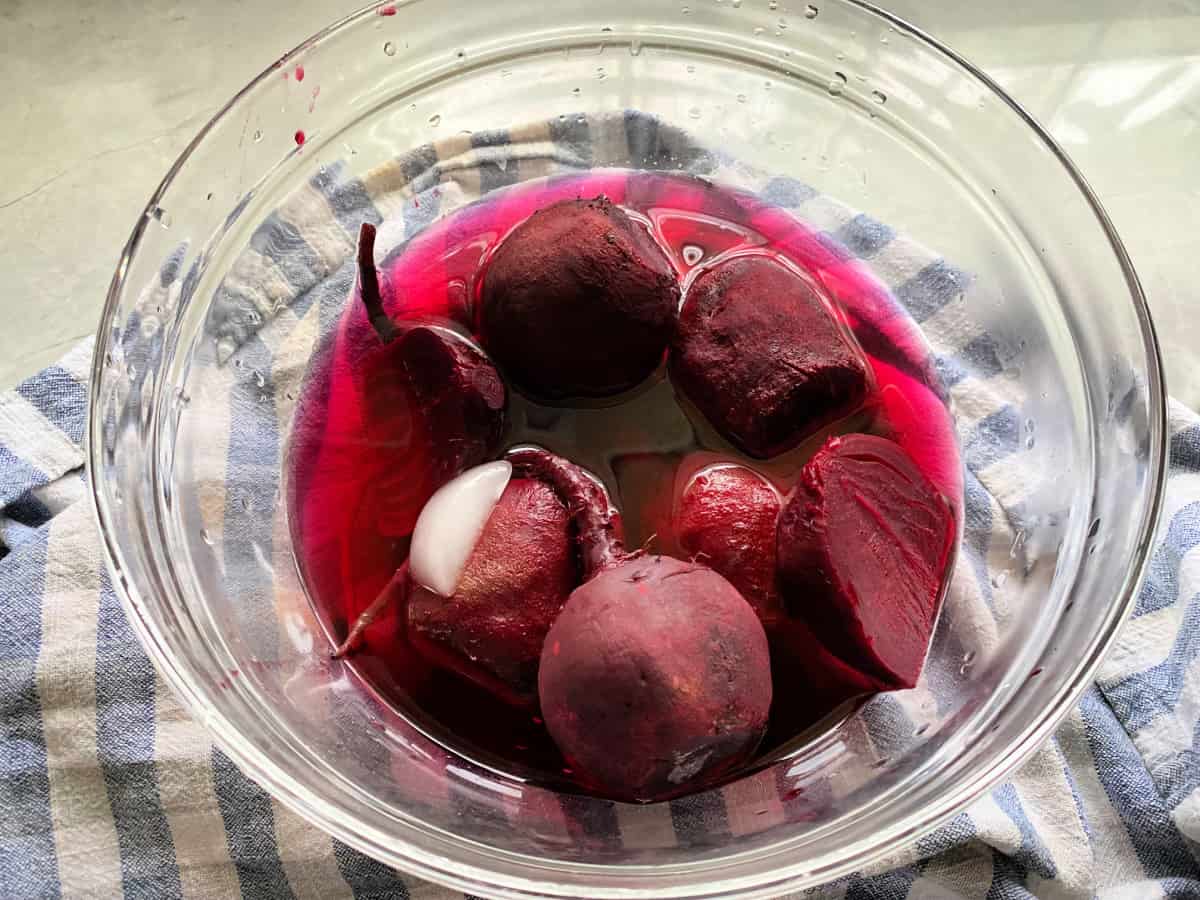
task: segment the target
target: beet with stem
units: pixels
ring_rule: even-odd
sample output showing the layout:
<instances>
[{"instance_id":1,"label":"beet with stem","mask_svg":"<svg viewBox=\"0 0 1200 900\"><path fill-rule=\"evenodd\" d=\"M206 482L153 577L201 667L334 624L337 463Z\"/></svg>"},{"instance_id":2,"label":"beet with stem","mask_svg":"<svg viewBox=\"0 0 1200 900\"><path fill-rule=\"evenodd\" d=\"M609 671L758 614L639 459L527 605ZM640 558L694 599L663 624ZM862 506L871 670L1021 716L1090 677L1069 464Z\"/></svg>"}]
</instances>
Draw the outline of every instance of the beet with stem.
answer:
<instances>
[{"instance_id":1,"label":"beet with stem","mask_svg":"<svg viewBox=\"0 0 1200 900\"><path fill-rule=\"evenodd\" d=\"M496 454L504 428L507 390L494 365L482 351L452 329L429 323L395 322L386 314L374 258L375 226L362 223L357 254L361 297L371 324L384 346L367 361L364 377L368 439L387 452L376 482L380 513L378 527L383 534L400 537L410 534L420 510L436 489L452 477Z\"/></svg>"},{"instance_id":2,"label":"beet with stem","mask_svg":"<svg viewBox=\"0 0 1200 900\"><path fill-rule=\"evenodd\" d=\"M777 548L779 570L788 611L805 620L825 645L849 665L893 688L913 688L921 671L952 562L957 527L952 509L899 444L873 435L853 434L831 438L805 466L779 521Z\"/></svg>"},{"instance_id":3,"label":"beet with stem","mask_svg":"<svg viewBox=\"0 0 1200 900\"><path fill-rule=\"evenodd\" d=\"M573 464L542 449L523 448L507 454L518 474L544 480L560 492L575 522L583 579L547 635L541 659L539 695L547 729L580 780L599 794L625 801L657 801L696 788L736 768L755 751L766 728L772 693L767 638L753 609L732 584L707 566L662 556L624 552L620 519L601 484Z\"/></svg>"},{"instance_id":4,"label":"beet with stem","mask_svg":"<svg viewBox=\"0 0 1200 900\"><path fill-rule=\"evenodd\" d=\"M653 241L648 230L604 197L562 201L537 211L504 238L489 260L482 280L481 337L486 348L514 384L535 399L555 402L571 397L607 397L633 387L647 378L662 362L674 324L680 293L676 274L665 252Z\"/></svg>"},{"instance_id":5,"label":"beet with stem","mask_svg":"<svg viewBox=\"0 0 1200 900\"><path fill-rule=\"evenodd\" d=\"M793 448L822 427L849 414L863 404L871 388L870 367L852 335L832 311L832 302L813 284L778 261L761 255L730 258L703 272L689 287L671 346L669 370L676 387L728 441L755 458L768 458Z\"/></svg>"}]
</instances>

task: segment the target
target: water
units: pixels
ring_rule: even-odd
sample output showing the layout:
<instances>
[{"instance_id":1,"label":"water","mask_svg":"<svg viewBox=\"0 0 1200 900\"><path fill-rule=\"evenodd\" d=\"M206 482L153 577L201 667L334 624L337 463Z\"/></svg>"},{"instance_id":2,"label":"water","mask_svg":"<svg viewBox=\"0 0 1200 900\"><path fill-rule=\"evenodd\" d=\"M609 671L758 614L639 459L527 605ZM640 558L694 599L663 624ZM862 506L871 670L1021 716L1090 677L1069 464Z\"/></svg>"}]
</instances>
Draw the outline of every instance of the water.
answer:
<instances>
[{"instance_id":1,"label":"water","mask_svg":"<svg viewBox=\"0 0 1200 900\"><path fill-rule=\"evenodd\" d=\"M879 390L870 408L766 463L743 458L678 402L663 369L620 400L552 409L511 394L505 447L529 441L547 446L595 472L606 484L624 513L628 545L672 551L655 543L656 521L669 514L675 495L695 469L723 458L752 466L786 492L802 466L831 430L872 430L887 434L907 449L939 490L961 508L960 468L951 422L931 385L928 346L878 281L858 262L845 260L791 214L748 195L679 175L603 170L508 188L442 219L386 259L380 270L390 316L440 322L468 334L476 332L480 268L503 235L537 209L560 199L606 195L642 222L670 255L686 287L698 269L736 254L768 254L806 273L823 285L868 355ZM411 525L425 498L416 494L431 449L417 444L402 404L388 421L372 420L363 384L381 347L359 303L351 303L314 362L299 402L288 460L289 519L300 566L318 615L332 635L345 636L349 624L373 601L407 553ZM401 615L393 609L367 631L365 647L350 662L383 699L451 749L518 777L559 785L574 783L536 713L507 707L476 687L425 663L400 640ZM797 691L776 690L780 718L796 719L795 710L782 708ZM764 752L795 736L774 728Z\"/></svg>"}]
</instances>

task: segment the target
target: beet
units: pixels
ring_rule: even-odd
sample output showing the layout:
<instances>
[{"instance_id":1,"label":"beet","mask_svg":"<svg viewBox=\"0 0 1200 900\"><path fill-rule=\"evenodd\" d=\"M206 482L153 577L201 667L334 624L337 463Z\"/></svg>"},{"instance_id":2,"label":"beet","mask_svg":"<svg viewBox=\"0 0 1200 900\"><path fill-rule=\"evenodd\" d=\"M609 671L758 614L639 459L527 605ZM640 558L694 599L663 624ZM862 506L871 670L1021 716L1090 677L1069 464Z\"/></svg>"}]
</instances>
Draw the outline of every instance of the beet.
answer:
<instances>
[{"instance_id":1,"label":"beet","mask_svg":"<svg viewBox=\"0 0 1200 900\"><path fill-rule=\"evenodd\" d=\"M900 446L882 437L854 434L830 439L807 464L779 520L777 545L778 565L788 611L806 621L824 644L845 662L891 687L908 688L917 684L952 561L957 526L952 509Z\"/></svg>"},{"instance_id":2,"label":"beet","mask_svg":"<svg viewBox=\"0 0 1200 900\"><path fill-rule=\"evenodd\" d=\"M358 254L361 297L371 323L384 346L368 360L364 377L367 437L382 450L409 457L416 453L423 455L417 471L409 464L396 464L385 451L376 484L381 511L377 525L381 533L402 538L411 532L418 513L433 492L450 478L496 454L504 427L507 391L494 365L478 347L452 329L429 323L393 322L385 313L374 257L375 227L366 222L361 227Z\"/></svg>"},{"instance_id":3,"label":"beet","mask_svg":"<svg viewBox=\"0 0 1200 900\"><path fill-rule=\"evenodd\" d=\"M796 447L809 435L860 407L871 389L870 368L855 339L833 311L832 301L815 285L774 259L758 256L731 257L702 273L688 290L671 347L668 369L677 388L708 420L722 436L751 456L764 459Z\"/></svg>"},{"instance_id":4,"label":"beet","mask_svg":"<svg viewBox=\"0 0 1200 900\"><path fill-rule=\"evenodd\" d=\"M680 294L676 273L664 251L652 240L648 230L602 196L591 200L566 200L541 209L511 231L494 251L483 276L480 330L484 344L513 384L537 399L557 401L570 397L605 397L619 393L645 380L660 365L672 332Z\"/></svg>"},{"instance_id":5,"label":"beet","mask_svg":"<svg viewBox=\"0 0 1200 900\"><path fill-rule=\"evenodd\" d=\"M776 582L776 526L782 500L778 492L766 478L750 469L736 464L720 463L699 470L686 484L677 505L674 528L683 554L708 565L734 585L751 605L768 631L783 614L781 597Z\"/></svg>"},{"instance_id":6,"label":"beet","mask_svg":"<svg viewBox=\"0 0 1200 900\"><path fill-rule=\"evenodd\" d=\"M518 474L542 479L556 489L573 515L585 582L573 591L545 640L539 676L539 698L547 729L580 780L597 793L622 801L654 801L697 788L733 770L755 751L766 728L772 693L767 638L753 609L730 582L703 564L624 551L620 519L600 483L566 460L539 449L521 449L508 454Z\"/></svg>"},{"instance_id":7,"label":"beet","mask_svg":"<svg viewBox=\"0 0 1200 900\"><path fill-rule=\"evenodd\" d=\"M560 498L549 486L535 479L515 478L508 484L487 521L451 596L444 597L423 586L413 590L407 606L407 633L410 644L427 659L483 686L510 704L531 706L536 703L538 666L545 636L578 581L569 516Z\"/></svg>"},{"instance_id":8,"label":"beet","mask_svg":"<svg viewBox=\"0 0 1200 900\"><path fill-rule=\"evenodd\" d=\"M400 605L408 645L430 663L477 684L509 705L531 707L536 704L538 667L545 636L579 579L569 515L555 490L537 479L511 478L511 464L498 461L474 468L443 486L430 500L418 519L408 560L373 605L358 620L335 656L356 650L363 631L389 606Z\"/></svg>"}]
</instances>

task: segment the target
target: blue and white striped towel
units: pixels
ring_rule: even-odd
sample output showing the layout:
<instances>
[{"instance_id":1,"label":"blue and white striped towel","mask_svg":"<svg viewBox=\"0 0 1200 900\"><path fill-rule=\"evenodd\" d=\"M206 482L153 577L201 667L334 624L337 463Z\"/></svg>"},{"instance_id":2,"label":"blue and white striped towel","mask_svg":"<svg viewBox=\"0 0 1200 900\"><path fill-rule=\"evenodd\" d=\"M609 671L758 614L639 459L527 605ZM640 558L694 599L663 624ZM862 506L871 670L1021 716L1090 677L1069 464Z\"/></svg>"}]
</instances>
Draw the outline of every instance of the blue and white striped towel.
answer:
<instances>
[{"instance_id":1,"label":"blue and white striped towel","mask_svg":"<svg viewBox=\"0 0 1200 900\"><path fill-rule=\"evenodd\" d=\"M398 874L312 828L237 770L163 686L129 627L103 567L81 472L89 341L0 400L0 897L289 897L436 898L462 896ZM1094 685L1051 740L1014 777L943 828L892 859L888 871L858 874L811 893L822 898L1135 898L1200 897L1200 743L1200 417L1172 404L1170 473L1163 526L1140 604ZM255 243L214 299L211 325L223 358L247 344L271 343L271 320L282 308L299 317L309 305L334 320L352 277L349 261L337 268L321 260L331 246L345 257L363 215L392 222L380 242L391 247L451 206L517 179L608 162L712 172L720 167L684 136L641 116L543 125L424 148L359 180L325 171L266 227L287 232ZM994 367L994 345L966 341L951 318L935 316L958 288L946 263L904 249L902 237L793 183L776 185L776 201L840 223L834 235L849 251L883 265L889 255L911 269L894 291L939 346L975 346L988 360L957 355L945 370L949 382ZM273 253L314 262L286 269ZM257 281L246 274L266 271L281 277Z\"/></svg>"}]
</instances>

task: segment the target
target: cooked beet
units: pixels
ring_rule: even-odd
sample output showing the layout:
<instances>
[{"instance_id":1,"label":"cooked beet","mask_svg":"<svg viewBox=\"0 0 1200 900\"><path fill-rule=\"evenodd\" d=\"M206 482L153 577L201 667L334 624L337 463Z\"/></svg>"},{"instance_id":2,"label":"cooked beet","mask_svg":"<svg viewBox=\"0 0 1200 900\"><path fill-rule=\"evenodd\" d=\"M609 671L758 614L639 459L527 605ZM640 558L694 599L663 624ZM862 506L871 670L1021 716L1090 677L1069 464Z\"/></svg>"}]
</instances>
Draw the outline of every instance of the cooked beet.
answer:
<instances>
[{"instance_id":1,"label":"cooked beet","mask_svg":"<svg viewBox=\"0 0 1200 900\"><path fill-rule=\"evenodd\" d=\"M606 397L630 388L645 380L662 361L674 324L680 293L676 275L667 257L645 228L604 197L588 200L566 200L539 210L508 234L496 249L483 273L481 329L483 343L514 384L535 398L554 401L570 397Z\"/></svg>"},{"instance_id":2,"label":"cooked beet","mask_svg":"<svg viewBox=\"0 0 1200 900\"><path fill-rule=\"evenodd\" d=\"M536 702L538 664L546 634L578 581L570 523L566 508L552 488L536 479L516 478L509 482L485 525L451 596L444 597L425 587L417 587L410 595L407 611L408 640L425 658L479 684L513 705L532 705Z\"/></svg>"},{"instance_id":3,"label":"cooked beet","mask_svg":"<svg viewBox=\"0 0 1200 900\"><path fill-rule=\"evenodd\" d=\"M782 500L774 486L761 475L741 465L720 463L705 468L694 474L683 490L677 507L674 526L680 546L684 554L711 567L734 585L751 605L769 632L774 622L782 616L782 604L776 580L776 527Z\"/></svg>"},{"instance_id":4,"label":"cooked beet","mask_svg":"<svg viewBox=\"0 0 1200 900\"><path fill-rule=\"evenodd\" d=\"M704 565L663 557L643 556L604 570L576 590L547 637L539 682L543 715L553 738L580 776L608 796L625 800L658 800L723 774L755 750L767 723L771 697L769 655L765 635L752 609L729 582Z\"/></svg>"},{"instance_id":5,"label":"cooked beet","mask_svg":"<svg viewBox=\"0 0 1200 900\"><path fill-rule=\"evenodd\" d=\"M599 793L622 801L657 801L703 785L734 769L754 752L764 733L771 701L770 663L765 631L751 607L733 585L706 565L624 551L619 517L600 484L570 462L539 449L522 449L508 454L517 474L542 479L556 489L573 515L585 582L574 590L545 640L539 677L539 697L547 729L581 781Z\"/></svg>"},{"instance_id":6,"label":"cooked beet","mask_svg":"<svg viewBox=\"0 0 1200 900\"><path fill-rule=\"evenodd\" d=\"M788 611L804 619L833 652L853 667L894 687L914 687L921 671L952 561L957 526L950 504L933 487L905 451L892 441L871 435L855 434L830 439L806 466L780 518L777 544L778 564Z\"/></svg>"},{"instance_id":7,"label":"cooked beet","mask_svg":"<svg viewBox=\"0 0 1200 900\"><path fill-rule=\"evenodd\" d=\"M820 428L853 412L866 398L871 387L870 367L852 335L832 311L832 301L815 285L774 259L761 256L734 257L700 274L688 290L671 347L669 367L674 384L726 439L752 456L765 459L791 449Z\"/></svg>"},{"instance_id":8,"label":"cooked beet","mask_svg":"<svg viewBox=\"0 0 1200 900\"><path fill-rule=\"evenodd\" d=\"M494 365L480 349L451 329L427 323L393 323L384 311L378 277L373 258L375 227L363 223L358 251L360 293L369 318L385 347L370 358L364 376L367 436L385 455L389 450L404 456L405 464L385 468L376 481L380 514L377 526L383 534L401 537L410 534L421 509L433 492L450 478L496 454L504 426L507 391ZM419 453L420 465L415 467L408 461Z\"/></svg>"},{"instance_id":9,"label":"cooked beet","mask_svg":"<svg viewBox=\"0 0 1200 900\"><path fill-rule=\"evenodd\" d=\"M537 699L537 669L545 636L578 581L575 549L569 514L558 494L541 480L511 477L512 466L502 461L473 468L445 485L426 504L417 523L408 560L379 597L357 621L336 656L355 650L365 629L389 607L399 606L408 644L427 661L483 687L511 706L534 706Z\"/></svg>"}]
</instances>

